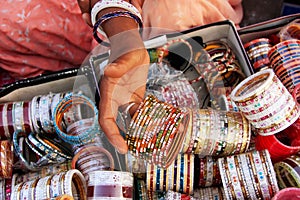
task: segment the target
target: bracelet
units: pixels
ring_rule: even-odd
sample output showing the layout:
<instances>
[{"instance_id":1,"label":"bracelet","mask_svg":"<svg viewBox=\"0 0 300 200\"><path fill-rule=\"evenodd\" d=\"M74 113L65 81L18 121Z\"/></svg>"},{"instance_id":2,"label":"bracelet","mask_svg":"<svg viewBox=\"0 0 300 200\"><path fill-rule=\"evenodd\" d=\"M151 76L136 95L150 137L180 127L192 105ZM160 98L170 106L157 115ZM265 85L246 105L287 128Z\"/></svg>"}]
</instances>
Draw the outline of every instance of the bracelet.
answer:
<instances>
[{"instance_id":1,"label":"bracelet","mask_svg":"<svg viewBox=\"0 0 300 200\"><path fill-rule=\"evenodd\" d=\"M109 13L108 13L99 18L95 24L94 25L93 30L93 34L94 38L98 43L108 47L111 45L109 43L105 42L101 39L99 38L98 34L99 28L101 25L101 24L110 19L118 17L125 17L134 19L141 29L143 27L143 23L141 19L136 15L130 12L126 11L117 11ZM103 31L100 32L103 33Z\"/></svg>"},{"instance_id":2,"label":"bracelet","mask_svg":"<svg viewBox=\"0 0 300 200\"><path fill-rule=\"evenodd\" d=\"M64 190L64 194L70 195L70 196L74 197L78 196L80 198L78 199L86 200L87 198L87 188L86 181L83 175L79 170L73 169L66 172L63 183ZM75 185L77 190L76 191L78 193L73 193L76 192L71 188L73 188L73 184Z\"/></svg>"},{"instance_id":3,"label":"bracelet","mask_svg":"<svg viewBox=\"0 0 300 200\"><path fill-rule=\"evenodd\" d=\"M101 198L105 199L106 197L109 198L121 199L125 198L129 198L129 199L133 198L133 183L134 179L133 178L133 174L129 172L115 171L94 171L90 173L89 172L89 177L87 183L87 197L88 199ZM147 187L149 186L148 184Z\"/></svg>"},{"instance_id":4,"label":"bracelet","mask_svg":"<svg viewBox=\"0 0 300 200\"><path fill-rule=\"evenodd\" d=\"M14 158L13 149L10 141L8 140L3 140L1 141L0 142L0 176L1 178L5 178L7 179L12 177L13 172L13 168Z\"/></svg>"},{"instance_id":5,"label":"bracelet","mask_svg":"<svg viewBox=\"0 0 300 200\"><path fill-rule=\"evenodd\" d=\"M121 0L99 0L93 7L91 11L91 21L93 26L96 23L97 19L96 19L99 12L104 9L113 7L120 8L124 9L134 14L140 18L141 19L142 19L141 15L135 6L125 1ZM104 35L105 37L105 33L101 33Z\"/></svg>"},{"instance_id":6,"label":"bracelet","mask_svg":"<svg viewBox=\"0 0 300 200\"><path fill-rule=\"evenodd\" d=\"M50 193L50 188L51 180L53 175L49 176L39 179L36 186L35 193L35 199L44 199L51 198Z\"/></svg>"},{"instance_id":7,"label":"bracelet","mask_svg":"<svg viewBox=\"0 0 300 200\"><path fill-rule=\"evenodd\" d=\"M54 111L53 116L54 127L59 137L66 142L75 145L85 143L87 143L91 141L99 131L97 130L99 129L98 122L98 111L96 107L94 102L93 102L87 97L83 95L79 94L70 94L61 99L61 100L57 105ZM94 114L93 119L94 117L94 122L92 126L91 126L86 130L78 135L70 135L64 132L62 125L63 115L73 107L72 106L76 105L84 105L88 106L92 110Z\"/></svg>"}]
</instances>

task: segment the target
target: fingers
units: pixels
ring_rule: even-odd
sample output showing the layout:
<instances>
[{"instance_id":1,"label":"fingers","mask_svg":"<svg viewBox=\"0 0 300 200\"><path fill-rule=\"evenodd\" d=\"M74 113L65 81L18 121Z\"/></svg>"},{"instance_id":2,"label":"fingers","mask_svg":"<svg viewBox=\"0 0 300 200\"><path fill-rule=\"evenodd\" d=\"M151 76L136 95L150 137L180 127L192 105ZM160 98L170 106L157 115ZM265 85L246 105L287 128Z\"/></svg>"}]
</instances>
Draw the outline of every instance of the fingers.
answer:
<instances>
[{"instance_id":1,"label":"fingers","mask_svg":"<svg viewBox=\"0 0 300 200\"><path fill-rule=\"evenodd\" d=\"M83 13L82 16L83 20L91 27L93 27L91 20L91 17L89 13Z\"/></svg>"},{"instance_id":2,"label":"fingers","mask_svg":"<svg viewBox=\"0 0 300 200\"><path fill-rule=\"evenodd\" d=\"M105 116L104 115L100 115L99 118L99 122L102 129L106 135L109 141L116 149L119 153L123 154L127 153L128 149L127 145L124 139L120 134L119 130L116 124L114 119L110 118L110 119L105 118Z\"/></svg>"},{"instance_id":3,"label":"fingers","mask_svg":"<svg viewBox=\"0 0 300 200\"><path fill-rule=\"evenodd\" d=\"M126 143L122 136L120 134L119 129L116 123L116 118L118 110L118 104L112 98L115 84L110 80L106 77L104 76L101 80L100 88L101 94L99 105L99 123L102 129L106 135L110 143L117 149L119 153L125 154L127 152L128 148Z\"/></svg>"}]
</instances>

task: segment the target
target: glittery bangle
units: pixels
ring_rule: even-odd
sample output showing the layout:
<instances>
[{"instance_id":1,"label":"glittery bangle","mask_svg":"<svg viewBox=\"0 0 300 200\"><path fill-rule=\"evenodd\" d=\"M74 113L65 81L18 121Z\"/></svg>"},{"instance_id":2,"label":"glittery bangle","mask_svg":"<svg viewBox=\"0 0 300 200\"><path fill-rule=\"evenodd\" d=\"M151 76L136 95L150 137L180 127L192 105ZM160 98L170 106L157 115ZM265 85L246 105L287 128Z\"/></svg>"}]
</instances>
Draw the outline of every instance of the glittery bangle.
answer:
<instances>
[{"instance_id":1,"label":"glittery bangle","mask_svg":"<svg viewBox=\"0 0 300 200\"><path fill-rule=\"evenodd\" d=\"M241 154L234 157L236 165L239 175L240 178L239 178L243 185L242 187L244 187L244 195L246 198L247 199L253 199L257 198L256 195L256 194L251 177L251 176L249 173L249 169L247 163L245 154Z\"/></svg>"},{"instance_id":2,"label":"glittery bangle","mask_svg":"<svg viewBox=\"0 0 300 200\"><path fill-rule=\"evenodd\" d=\"M224 161L225 163L225 158L223 157L218 159L218 164L221 177L222 181L222 183L224 191L226 198L227 199L233 199L235 198L233 193L230 191L233 190L232 183L230 181L230 177L228 175L226 167Z\"/></svg>"}]
</instances>

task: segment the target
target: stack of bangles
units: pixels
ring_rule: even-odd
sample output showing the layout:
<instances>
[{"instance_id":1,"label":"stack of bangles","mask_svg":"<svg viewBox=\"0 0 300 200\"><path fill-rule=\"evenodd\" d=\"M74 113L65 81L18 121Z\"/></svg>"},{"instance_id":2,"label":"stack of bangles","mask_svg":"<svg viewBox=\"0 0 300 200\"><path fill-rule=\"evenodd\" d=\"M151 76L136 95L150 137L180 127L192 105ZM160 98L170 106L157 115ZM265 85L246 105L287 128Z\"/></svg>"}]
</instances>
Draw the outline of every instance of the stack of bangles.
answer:
<instances>
[{"instance_id":1,"label":"stack of bangles","mask_svg":"<svg viewBox=\"0 0 300 200\"><path fill-rule=\"evenodd\" d=\"M270 64L269 58L268 57L268 53L272 46L270 42L270 39L266 38L260 38L251 41L245 44L244 43L244 47L251 63L253 67L254 72L257 72L264 69L269 68Z\"/></svg>"},{"instance_id":2,"label":"stack of bangles","mask_svg":"<svg viewBox=\"0 0 300 200\"><path fill-rule=\"evenodd\" d=\"M62 99L57 105L54 111L53 116L53 121L56 132L59 137L64 141L72 145L82 145L93 141L94 138L99 134L98 115L98 111L96 106L94 102L90 99L84 95L80 94L69 94ZM87 118L77 121L65 128L63 126L63 118L65 113L69 111L73 107L78 105L83 106L82 110L85 110L88 114L93 116L87 116Z\"/></svg>"},{"instance_id":3,"label":"stack of bangles","mask_svg":"<svg viewBox=\"0 0 300 200\"><path fill-rule=\"evenodd\" d=\"M188 116L181 110L171 105L157 100L155 96L148 95L141 104L131 120L126 133L126 139L129 150L134 156L144 159L149 163L153 163L162 167L168 167L174 160L178 154L182 145L185 134L185 124L188 120Z\"/></svg>"},{"instance_id":4,"label":"stack of bangles","mask_svg":"<svg viewBox=\"0 0 300 200\"><path fill-rule=\"evenodd\" d=\"M143 24L141 15L137 9L131 4L125 1L121 0L99 0L93 7L91 13L91 20L93 27L93 35L96 41L104 46L110 46L109 43L105 42L98 36L98 31L102 36L103 37L107 37L105 33L101 28L101 25L105 22L111 19L118 17L125 17L133 19L139 26L139 28L143 28ZM102 16L97 20L97 16L99 12L106 8L112 8L110 7L120 8L120 11L116 11L105 14Z\"/></svg>"},{"instance_id":5,"label":"stack of bangles","mask_svg":"<svg viewBox=\"0 0 300 200\"><path fill-rule=\"evenodd\" d=\"M94 171L103 170L114 170L114 160L110 152L102 147L94 145L90 145L92 146L84 146L80 148L76 151L74 156L72 160L72 169L79 169L87 180L88 174L89 173Z\"/></svg>"},{"instance_id":6,"label":"stack of bangles","mask_svg":"<svg viewBox=\"0 0 300 200\"><path fill-rule=\"evenodd\" d=\"M193 196L196 200L200 199L215 200L224 200L226 199L223 187L204 187L206 188L201 188L194 190L194 192ZM192 198L191 200L193 200Z\"/></svg>"},{"instance_id":7,"label":"stack of bangles","mask_svg":"<svg viewBox=\"0 0 300 200\"><path fill-rule=\"evenodd\" d=\"M177 107L181 107L194 108L198 108L199 106L199 101L197 95L195 91L190 84L186 79L181 79L174 81L170 82L165 85L162 86L161 91L162 97L163 95L164 102L171 104Z\"/></svg>"},{"instance_id":8,"label":"stack of bangles","mask_svg":"<svg viewBox=\"0 0 300 200\"><path fill-rule=\"evenodd\" d=\"M55 132L52 121L52 116L54 109L56 105L67 93L59 93L55 94L51 93L47 95L40 95L36 96L30 101L22 101L12 102L0 104L0 140L12 139L13 133L17 131L22 132L28 134L32 132L36 133L40 133L48 135L54 134ZM75 119L79 119L81 116L74 116L75 112L69 112L65 114L63 120L65 124L73 122Z\"/></svg>"},{"instance_id":9,"label":"stack of bangles","mask_svg":"<svg viewBox=\"0 0 300 200\"><path fill-rule=\"evenodd\" d=\"M90 199L96 199L129 200L133 199L133 193L134 189L133 182L134 184L133 178L133 174L129 172L119 171L93 171L88 173L87 188L87 198Z\"/></svg>"},{"instance_id":10,"label":"stack of bangles","mask_svg":"<svg viewBox=\"0 0 300 200\"><path fill-rule=\"evenodd\" d=\"M71 159L71 152L65 147L59 143L52 143L49 139L41 137L37 134L30 133L27 137L23 132L15 132L13 136L13 140L14 152L18 156L20 165L18 168L33 171L38 171L41 167L49 164L58 163L62 163L66 161Z\"/></svg>"},{"instance_id":11,"label":"stack of bangles","mask_svg":"<svg viewBox=\"0 0 300 200\"><path fill-rule=\"evenodd\" d=\"M282 83L275 74L272 69L267 69L256 73L248 77L238 85L234 89L231 94L231 98L235 103L238 107L240 111L249 121L254 128L256 133L264 136L273 134L278 133L286 128L295 122L298 118L300 114L298 105L293 97Z\"/></svg>"},{"instance_id":12,"label":"stack of bangles","mask_svg":"<svg viewBox=\"0 0 300 200\"><path fill-rule=\"evenodd\" d=\"M69 195L75 199L86 200L87 198L87 185L85 180L81 172L75 169L76 170L71 170L55 174L41 178L34 179L29 181L20 183L12 187L11 199L28 199L37 200L54 198L63 195Z\"/></svg>"},{"instance_id":13,"label":"stack of bangles","mask_svg":"<svg viewBox=\"0 0 300 200\"><path fill-rule=\"evenodd\" d=\"M281 161L274 164L274 169L276 173L277 178L280 189L282 189L290 187L295 187L300 188L300 156L297 154L295 154Z\"/></svg>"},{"instance_id":14,"label":"stack of bangles","mask_svg":"<svg viewBox=\"0 0 300 200\"><path fill-rule=\"evenodd\" d=\"M52 119L54 110L58 102L59 102L63 97L71 93L50 93L46 95L40 95L33 97L33 98L30 102L30 108L29 112L32 125L31 132L38 133L40 133L48 135L54 134L55 132ZM64 125L72 122L76 119L80 118L80 116L74 116L79 112L67 112L69 113L65 113L63 121L64 121ZM31 133L26 131L25 131L27 133ZM25 110L24 111L26 114Z\"/></svg>"},{"instance_id":15,"label":"stack of bangles","mask_svg":"<svg viewBox=\"0 0 300 200\"><path fill-rule=\"evenodd\" d=\"M172 191L173 190L168 190L165 195L164 198L166 200L180 200L184 199L191 200L193 199L193 197L186 194L184 194Z\"/></svg>"},{"instance_id":16,"label":"stack of bangles","mask_svg":"<svg viewBox=\"0 0 300 200\"><path fill-rule=\"evenodd\" d=\"M207 85L209 92L213 93L214 88L223 87L235 87L239 82L245 78L245 76L241 70L239 63L234 54L232 50L227 43L220 40L217 41L210 41L206 43L205 49L210 56L210 61L208 65L199 63L195 66L198 71L204 79Z\"/></svg>"},{"instance_id":17,"label":"stack of bangles","mask_svg":"<svg viewBox=\"0 0 300 200\"><path fill-rule=\"evenodd\" d=\"M251 127L247 119L239 112L224 111L209 109L196 109L192 110L189 110L189 120L186 126L187 126L185 134L186 135L181 152L181 153L194 154L198 154L202 156L223 156L242 153L247 151L250 143L251 131Z\"/></svg>"},{"instance_id":18,"label":"stack of bangles","mask_svg":"<svg viewBox=\"0 0 300 200\"><path fill-rule=\"evenodd\" d=\"M14 173L12 178L11 181L13 186L14 186L23 182L26 182L30 181L34 179L43 178L47 176L51 176L51 175L60 173L62 172L71 170L71 163L70 161L68 162L64 162L64 163L48 165L43 167L38 171L23 173L22 172Z\"/></svg>"},{"instance_id":19,"label":"stack of bangles","mask_svg":"<svg viewBox=\"0 0 300 200\"><path fill-rule=\"evenodd\" d=\"M11 178L7 179L9 178L5 179L0 179L0 198L4 200L11 200L11 196L12 188L12 180Z\"/></svg>"},{"instance_id":20,"label":"stack of bangles","mask_svg":"<svg viewBox=\"0 0 300 200\"><path fill-rule=\"evenodd\" d=\"M33 131L33 129L31 119L31 111L30 113L31 102L27 102L21 101L19 102L12 102L8 103L0 104L0 139L2 140L11 139L14 132L17 131L23 131L28 133L32 131Z\"/></svg>"},{"instance_id":21,"label":"stack of bangles","mask_svg":"<svg viewBox=\"0 0 300 200\"><path fill-rule=\"evenodd\" d=\"M13 171L14 157L12 145L10 141L8 140L1 140L0 143L0 177L1 179L10 178L12 177Z\"/></svg>"},{"instance_id":22,"label":"stack of bangles","mask_svg":"<svg viewBox=\"0 0 300 200\"><path fill-rule=\"evenodd\" d=\"M278 35L279 35L281 41L289 40L291 39L295 39L300 40L300 20L298 19L295 20L288 24L283 28L280 31Z\"/></svg>"},{"instance_id":23,"label":"stack of bangles","mask_svg":"<svg viewBox=\"0 0 300 200\"><path fill-rule=\"evenodd\" d=\"M267 150L257 151L256 150L245 153L232 156L224 157L218 159L218 164L226 197L226 199L271 199L279 190L277 183L276 175L271 161L270 156Z\"/></svg>"},{"instance_id":24,"label":"stack of bangles","mask_svg":"<svg viewBox=\"0 0 300 200\"><path fill-rule=\"evenodd\" d=\"M146 186L149 191L166 191L170 190L181 193L189 194L193 194L194 180L194 155L186 154L179 154L172 164L167 168L161 168L156 165L152 164L147 164L146 181Z\"/></svg>"},{"instance_id":25,"label":"stack of bangles","mask_svg":"<svg viewBox=\"0 0 300 200\"><path fill-rule=\"evenodd\" d=\"M194 169L195 184L194 184L196 188L207 187L221 186L221 179L219 170L218 165L217 158L215 157L210 156L206 156L202 158L200 158L197 156L195 156L195 171Z\"/></svg>"},{"instance_id":26,"label":"stack of bangles","mask_svg":"<svg viewBox=\"0 0 300 200\"><path fill-rule=\"evenodd\" d=\"M291 94L292 93L294 88L300 83L300 40L294 40L287 40L279 43L273 46L268 53L268 55L270 62L272 68L277 76L288 90Z\"/></svg>"}]
</instances>

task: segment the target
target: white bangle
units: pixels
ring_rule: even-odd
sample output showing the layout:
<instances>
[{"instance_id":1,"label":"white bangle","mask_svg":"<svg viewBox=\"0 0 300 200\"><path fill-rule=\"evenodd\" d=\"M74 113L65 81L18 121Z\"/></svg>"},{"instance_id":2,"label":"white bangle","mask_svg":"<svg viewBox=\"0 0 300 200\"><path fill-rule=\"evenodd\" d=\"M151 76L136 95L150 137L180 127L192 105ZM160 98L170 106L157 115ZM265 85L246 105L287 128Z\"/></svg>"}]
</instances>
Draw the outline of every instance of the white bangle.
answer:
<instances>
[{"instance_id":1,"label":"white bangle","mask_svg":"<svg viewBox=\"0 0 300 200\"><path fill-rule=\"evenodd\" d=\"M112 7L125 9L126 10L132 13L140 18L142 22L142 18L140 13L136 7L129 3L125 1L121 0L99 0L93 7L91 13L91 21L93 26L94 26L97 20L97 14L102 10L106 8L112 8ZM98 30L99 33L106 37L108 37L107 36L103 30L99 27Z\"/></svg>"}]
</instances>

